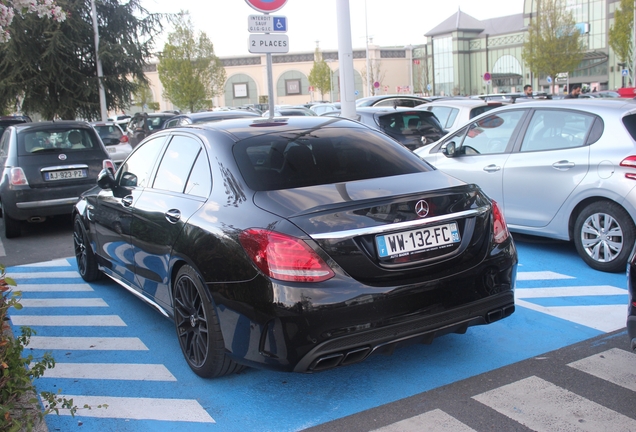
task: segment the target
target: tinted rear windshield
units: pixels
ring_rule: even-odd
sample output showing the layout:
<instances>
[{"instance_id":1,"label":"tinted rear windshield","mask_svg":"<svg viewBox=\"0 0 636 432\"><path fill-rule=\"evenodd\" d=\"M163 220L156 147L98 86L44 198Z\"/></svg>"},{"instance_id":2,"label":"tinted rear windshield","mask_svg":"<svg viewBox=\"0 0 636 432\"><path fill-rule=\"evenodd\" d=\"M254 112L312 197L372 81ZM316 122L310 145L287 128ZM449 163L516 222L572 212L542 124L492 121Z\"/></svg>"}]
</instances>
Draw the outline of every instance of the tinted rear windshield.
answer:
<instances>
[{"instance_id":1,"label":"tinted rear windshield","mask_svg":"<svg viewBox=\"0 0 636 432\"><path fill-rule=\"evenodd\" d=\"M262 135L238 142L234 147L234 155L242 175L250 188L259 191L286 189L324 184L328 184L429 171L433 169L411 152L386 136L368 129L358 128L329 128L299 132L291 132L279 135Z\"/></svg>"},{"instance_id":2,"label":"tinted rear windshield","mask_svg":"<svg viewBox=\"0 0 636 432\"><path fill-rule=\"evenodd\" d=\"M420 111L411 111L407 112L396 112L379 116L377 121L381 129L392 135L424 135L431 138L430 142L436 141L444 135L444 132L441 125L436 117L428 112Z\"/></svg>"},{"instance_id":3,"label":"tinted rear windshield","mask_svg":"<svg viewBox=\"0 0 636 432\"><path fill-rule=\"evenodd\" d=\"M98 125L94 126L105 145L114 145L119 143L120 139L123 135L121 128L113 125Z\"/></svg>"},{"instance_id":4,"label":"tinted rear windshield","mask_svg":"<svg viewBox=\"0 0 636 432\"><path fill-rule=\"evenodd\" d=\"M57 128L50 130L24 131L18 135L18 152L20 155L39 154L50 152L57 152L61 151L68 152L74 152L91 151L96 148L100 148L97 138L90 130L69 128L70 129L61 129Z\"/></svg>"}]
</instances>

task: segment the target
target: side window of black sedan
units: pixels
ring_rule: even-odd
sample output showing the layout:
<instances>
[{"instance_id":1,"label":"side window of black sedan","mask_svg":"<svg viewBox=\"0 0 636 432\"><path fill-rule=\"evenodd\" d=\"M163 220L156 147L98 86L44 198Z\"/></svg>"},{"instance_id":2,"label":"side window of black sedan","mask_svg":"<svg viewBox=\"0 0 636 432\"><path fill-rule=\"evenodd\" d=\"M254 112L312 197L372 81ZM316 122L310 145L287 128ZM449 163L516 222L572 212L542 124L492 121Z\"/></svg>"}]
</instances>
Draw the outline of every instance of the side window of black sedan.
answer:
<instances>
[{"instance_id":1,"label":"side window of black sedan","mask_svg":"<svg viewBox=\"0 0 636 432\"><path fill-rule=\"evenodd\" d=\"M152 188L166 190L179 193L184 193L187 182L201 148L201 144L196 140L190 137L178 135L173 137L162 159Z\"/></svg>"},{"instance_id":2,"label":"side window of black sedan","mask_svg":"<svg viewBox=\"0 0 636 432\"><path fill-rule=\"evenodd\" d=\"M149 185L150 177L154 166L165 141L165 137L159 137L148 141L141 146L137 147L134 152L118 170L118 180L120 185L126 187L146 187Z\"/></svg>"}]
</instances>

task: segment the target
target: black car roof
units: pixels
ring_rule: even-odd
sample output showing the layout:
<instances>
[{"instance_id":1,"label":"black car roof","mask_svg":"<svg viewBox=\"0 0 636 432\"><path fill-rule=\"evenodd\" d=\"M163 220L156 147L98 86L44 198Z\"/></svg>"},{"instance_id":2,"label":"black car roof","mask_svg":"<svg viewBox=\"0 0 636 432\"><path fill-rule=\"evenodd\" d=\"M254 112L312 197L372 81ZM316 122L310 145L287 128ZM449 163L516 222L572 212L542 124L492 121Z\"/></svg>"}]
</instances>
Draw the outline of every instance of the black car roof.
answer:
<instances>
[{"instance_id":1,"label":"black car roof","mask_svg":"<svg viewBox=\"0 0 636 432\"><path fill-rule=\"evenodd\" d=\"M183 114L174 117L196 119L204 118L225 117L261 117L259 114L252 111L244 110L232 110L228 111L211 111Z\"/></svg>"},{"instance_id":2,"label":"black car roof","mask_svg":"<svg viewBox=\"0 0 636 432\"><path fill-rule=\"evenodd\" d=\"M185 130L193 128L221 131L232 135L235 139L240 140L248 138L252 136L273 133L279 134L299 130L309 130L327 127L347 127L366 128L366 126L346 118L335 117L305 116L275 117L273 120L259 116L224 120L220 122L206 123L201 123L180 127L167 129L166 133L173 132L180 129Z\"/></svg>"}]
</instances>

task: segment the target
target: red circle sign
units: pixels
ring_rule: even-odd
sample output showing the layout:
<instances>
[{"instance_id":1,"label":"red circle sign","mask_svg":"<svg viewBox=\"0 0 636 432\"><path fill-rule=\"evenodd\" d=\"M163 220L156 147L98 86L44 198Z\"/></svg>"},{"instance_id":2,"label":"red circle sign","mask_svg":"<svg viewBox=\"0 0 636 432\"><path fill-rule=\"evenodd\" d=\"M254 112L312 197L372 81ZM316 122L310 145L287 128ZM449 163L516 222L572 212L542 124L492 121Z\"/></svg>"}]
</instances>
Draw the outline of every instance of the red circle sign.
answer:
<instances>
[{"instance_id":1,"label":"red circle sign","mask_svg":"<svg viewBox=\"0 0 636 432\"><path fill-rule=\"evenodd\" d=\"M261 12L266 13L274 12L282 8L288 0L246 0L247 3L254 9Z\"/></svg>"}]
</instances>

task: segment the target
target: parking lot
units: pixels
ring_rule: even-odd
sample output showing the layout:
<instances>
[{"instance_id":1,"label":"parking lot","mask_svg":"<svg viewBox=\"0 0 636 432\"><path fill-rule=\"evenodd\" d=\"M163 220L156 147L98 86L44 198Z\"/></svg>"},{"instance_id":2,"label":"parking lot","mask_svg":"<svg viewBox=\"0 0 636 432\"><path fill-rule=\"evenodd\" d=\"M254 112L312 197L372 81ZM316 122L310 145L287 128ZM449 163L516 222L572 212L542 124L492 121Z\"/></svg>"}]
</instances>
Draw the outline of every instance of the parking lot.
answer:
<instances>
[{"instance_id":1,"label":"parking lot","mask_svg":"<svg viewBox=\"0 0 636 432\"><path fill-rule=\"evenodd\" d=\"M201 379L191 372L181 354L173 324L112 281L86 284L78 275L74 258L10 267L7 273L16 279L23 294L24 309L10 313L13 326L28 325L38 331L30 346L35 356L50 350L58 365L37 383L38 390L57 391L72 398L77 406L107 404L108 408L80 409L74 418L68 415L47 416L49 430L93 430L97 431L190 430L246 431L257 430L295 431L342 419L346 428L348 416L357 415L359 430L373 430L390 423L393 430L414 430L388 417L364 415L365 410L381 410L385 406L398 407L414 398L428 402L427 394L456 383L513 368L529 359L540 358L546 353L609 334L614 337L616 349L628 350L627 338L622 332L625 322L627 298L624 274L611 274L594 271L581 261L571 244L517 235L520 262L516 295L517 310L511 317L487 326L470 328L465 335L449 335L435 340L432 345L419 345L397 349L392 356L374 356L362 363L310 375L273 372L249 369L239 374L212 380ZM501 408L501 415L524 430L526 419L518 418ZM432 424L444 424L445 415L435 412L430 417ZM539 382L523 381L530 386L512 390L524 392ZM617 425L634 424L620 416ZM533 430L551 430L535 424ZM634 361L628 357L627 361L633 371Z\"/></svg>"}]
</instances>

